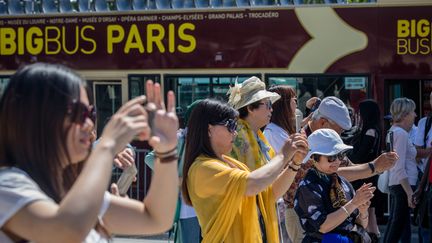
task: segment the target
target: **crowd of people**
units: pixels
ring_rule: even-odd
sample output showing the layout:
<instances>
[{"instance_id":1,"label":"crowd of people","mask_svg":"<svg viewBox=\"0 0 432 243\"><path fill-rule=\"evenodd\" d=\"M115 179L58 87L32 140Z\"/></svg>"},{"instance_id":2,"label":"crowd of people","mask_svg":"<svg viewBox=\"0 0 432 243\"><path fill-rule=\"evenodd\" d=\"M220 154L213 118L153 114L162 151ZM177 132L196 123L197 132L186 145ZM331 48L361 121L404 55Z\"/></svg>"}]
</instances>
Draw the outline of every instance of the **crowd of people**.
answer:
<instances>
[{"instance_id":1,"label":"crowd of people","mask_svg":"<svg viewBox=\"0 0 432 243\"><path fill-rule=\"evenodd\" d=\"M38 63L23 67L12 76L0 102L0 242L108 242L113 235L140 235L157 234L168 230L175 224L178 241L183 243L214 242L333 242L379 242L380 237L386 242L410 242L410 210L424 204L418 212L421 238L424 243L429 241L428 230L422 225L430 219L429 183L432 179L429 156L432 152L430 130L432 119L427 117L420 120L417 130L413 131L416 104L408 98L396 98L390 107L394 150L382 153L383 134L382 119L378 104L372 100L363 100L359 105L360 125L353 126L352 114L341 100L333 95L325 98L312 97L306 105L313 112L298 122L297 92L289 86L279 85L268 88L258 77L251 77L240 84L235 83L227 93L228 102L209 98L196 101L187 108L184 129L180 129L175 111L175 95L172 91L162 98L160 85L149 80L146 84L146 94L124 104L109 120L98 140L94 144L94 111L86 91L86 82L72 70L59 65ZM108 192L113 166L124 168L134 165L134 151L128 144L134 139L147 140L153 151L146 158L146 164L154 170L150 189L142 202L119 195L115 183ZM388 177L387 185L390 196L389 221L383 236L379 230L375 209L379 207L380 194L376 189L379 174L384 172ZM344 135L354 127L358 127L352 138L343 142Z\"/></svg>"}]
</instances>

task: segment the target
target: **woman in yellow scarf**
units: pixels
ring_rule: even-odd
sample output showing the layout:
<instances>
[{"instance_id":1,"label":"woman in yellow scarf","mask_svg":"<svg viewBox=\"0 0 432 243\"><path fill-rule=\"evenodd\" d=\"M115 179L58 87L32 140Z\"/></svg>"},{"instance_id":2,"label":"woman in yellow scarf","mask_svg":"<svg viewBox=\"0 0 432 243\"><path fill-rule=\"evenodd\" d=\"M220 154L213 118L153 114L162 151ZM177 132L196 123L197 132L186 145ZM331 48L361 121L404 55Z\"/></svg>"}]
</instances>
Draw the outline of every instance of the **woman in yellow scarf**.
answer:
<instances>
[{"instance_id":1,"label":"woman in yellow scarf","mask_svg":"<svg viewBox=\"0 0 432 243\"><path fill-rule=\"evenodd\" d=\"M202 231L203 243L212 242L254 243L267 242L279 242L275 202L286 190L286 176L279 176L285 167L294 171L299 167L292 162L295 153L302 154L297 158L304 157L308 148L306 139L299 135L292 135L284 146L280 154L275 155L269 163L256 170L251 172L246 165L228 156L231 152L236 134L238 111L219 101L207 99L197 104L190 117L188 125L190 129L186 139L185 165L183 175L182 189L185 201L195 208Z\"/></svg>"},{"instance_id":2,"label":"woman in yellow scarf","mask_svg":"<svg viewBox=\"0 0 432 243\"><path fill-rule=\"evenodd\" d=\"M262 166L270 161L275 156L275 152L260 129L269 124L272 114L272 104L281 99L278 93L266 91L266 84L256 77L252 77L239 84L237 83L228 90L229 98L228 103L239 112L239 127L237 130L238 135L235 140L231 156L236 159L246 164L250 170L254 170Z\"/></svg>"}]
</instances>

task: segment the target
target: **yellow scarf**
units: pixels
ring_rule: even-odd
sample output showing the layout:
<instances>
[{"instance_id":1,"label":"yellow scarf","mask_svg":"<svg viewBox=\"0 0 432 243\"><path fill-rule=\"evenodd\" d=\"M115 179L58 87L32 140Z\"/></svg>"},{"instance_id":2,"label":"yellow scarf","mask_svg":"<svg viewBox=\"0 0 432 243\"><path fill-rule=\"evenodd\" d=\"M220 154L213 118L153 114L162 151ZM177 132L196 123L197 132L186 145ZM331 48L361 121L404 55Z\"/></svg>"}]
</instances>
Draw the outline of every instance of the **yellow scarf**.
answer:
<instances>
[{"instance_id":1,"label":"yellow scarf","mask_svg":"<svg viewBox=\"0 0 432 243\"><path fill-rule=\"evenodd\" d=\"M244 119L239 119L238 122L239 125L237 131L238 134L234 142L233 149L231 153L231 156L239 161L244 162L251 171L255 170L259 168L268 162L265 156L261 151L254 133L251 128L249 124ZM275 152L261 131L262 130L258 130L257 135L259 139L263 141L266 146L270 148L268 152L271 159L275 156Z\"/></svg>"},{"instance_id":2,"label":"yellow scarf","mask_svg":"<svg viewBox=\"0 0 432 243\"><path fill-rule=\"evenodd\" d=\"M218 243L222 242L229 243L261 243L262 241L257 210L257 202L255 196L249 197L245 195L247 178L251 171L245 165L232 158L225 156L224 159L237 168L232 168L229 164L223 161L201 155L194 162L190 168L188 175L187 182L190 197L194 208L197 214L202 231L203 243L213 242ZM279 242L277 217L276 213L275 202L271 186L265 190L258 194L258 202L265 225L267 240L270 243Z\"/></svg>"}]
</instances>

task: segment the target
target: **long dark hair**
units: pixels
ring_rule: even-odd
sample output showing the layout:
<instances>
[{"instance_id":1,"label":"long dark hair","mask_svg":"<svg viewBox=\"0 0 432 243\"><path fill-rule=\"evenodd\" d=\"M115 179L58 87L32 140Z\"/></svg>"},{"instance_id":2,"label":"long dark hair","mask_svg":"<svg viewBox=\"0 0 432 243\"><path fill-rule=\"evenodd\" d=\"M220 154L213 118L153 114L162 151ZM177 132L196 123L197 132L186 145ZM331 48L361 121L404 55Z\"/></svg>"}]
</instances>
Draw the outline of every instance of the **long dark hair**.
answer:
<instances>
[{"instance_id":1,"label":"long dark hair","mask_svg":"<svg viewBox=\"0 0 432 243\"><path fill-rule=\"evenodd\" d=\"M227 104L217 100L211 99L206 99L201 101L194 107L189 119L187 126L189 128L186 137L186 143L184 165L183 170L182 191L185 202L191 206L191 202L187 186L188 173L191 166L199 155L205 155L214 158L218 158L211 145L208 133L208 128L209 124L214 124L229 119L236 119L238 116L238 112Z\"/></svg>"},{"instance_id":2,"label":"long dark hair","mask_svg":"<svg viewBox=\"0 0 432 243\"><path fill-rule=\"evenodd\" d=\"M374 159L379 156L381 151L382 129L380 120L381 120L380 110L378 105L376 101L371 99L368 99L360 102L359 107L360 116L362 121L362 126L360 132L359 137L354 145L356 152L359 148L358 147L363 143L363 139L365 139L366 132L370 129L374 129L376 131L374 143L371 148L368 155L363 155L364 159ZM354 157L352 162L357 162ZM370 155L372 157L366 157Z\"/></svg>"},{"instance_id":3,"label":"long dark hair","mask_svg":"<svg viewBox=\"0 0 432 243\"><path fill-rule=\"evenodd\" d=\"M271 118L271 122L279 126L283 129L289 134L295 133L295 110L291 110L291 98L295 98L296 94L294 90L290 86L284 85L279 85L275 86L271 86L268 91L278 93L281 97L279 101L274 103L272 107L273 111Z\"/></svg>"},{"instance_id":4,"label":"long dark hair","mask_svg":"<svg viewBox=\"0 0 432 243\"><path fill-rule=\"evenodd\" d=\"M80 100L80 87L86 87L85 81L74 72L64 66L41 63L37 63L20 68L12 77L0 101L0 165L15 166L25 171L40 187L46 194L56 202L60 202L65 192L69 190L78 175L78 166L74 170L67 150L66 141L67 133L71 126L65 127L64 123L69 114L71 102ZM61 163L65 155L68 160L68 168L64 170L65 165Z\"/></svg>"},{"instance_id":5,"label":"long dark hair","mask_svg":"<svg viewBox=\"0 0 432 243\"><path fill-rule=\"evenodd\" d=\"M381 113L378 105L376 101L371 99L367 99L361 102L360 101L359 108L360 116L362 120L362 125L361 132L363 136L365 134L367 130L372 129L376 129L379 134L380 134L382 129L381 126L381 117L380 113Z\"/></svg>"}]
</instances>

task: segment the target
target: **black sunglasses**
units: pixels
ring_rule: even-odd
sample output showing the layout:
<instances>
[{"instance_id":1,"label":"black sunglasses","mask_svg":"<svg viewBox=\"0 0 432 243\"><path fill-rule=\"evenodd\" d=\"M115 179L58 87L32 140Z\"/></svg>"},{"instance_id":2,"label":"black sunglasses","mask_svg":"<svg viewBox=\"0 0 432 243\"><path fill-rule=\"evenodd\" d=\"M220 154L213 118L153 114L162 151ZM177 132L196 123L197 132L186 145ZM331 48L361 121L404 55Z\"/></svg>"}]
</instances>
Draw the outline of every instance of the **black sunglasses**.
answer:
<instances>
[{"instance_id":1,"label":"black sunglasses","mask_svg":"<svg viewBox=\"0 0 432 243\"><path fill-rule=\"evenodd\" d=\"M238 120L232 119L227 119L229 120L225 120L220 122L213 123L213 125L221 125L226 127L230 133L234 133L237 129L238 124L237 121Z\"/></svg>"},{"instance_id":2,"label":"black sunglasses","mask_svg":"<svg viewBox=\"0 0 432 243\"><path fill-rule=\"evenodd\" d=\"M335 159L339 159L341 162L346 156L346 152L342 152L335 155L329 156L327 156L327 158L328 162L332 163L333 162L337 160Z\"/></svg>"},{"instance_id":3,"label":"black sunglasses","mask_svg":"<svg viewBox=\"0 0 432 243\"><path fill-rule=\"evenodd\" d=\"M327 156L326 156L329 163L331 163L335 161L337 160L335 159L339 159L341 162L346 156L346 152L342 152L335 155ZM321 155L316 154L315 153L313 157L315 161L319 161L319 158Z\"/></svg>"},{"instance_id":4,"label":"black sunglasses","mask_svg":"<svg viewBox=\"0 0 432 243\"><path fill-rule=\"evenodd\" d=\"M94 123L95 123L96 117L96 108L92 105L88 106L78 101L74 101L70 104L69 108L70 114L72 118L72 122L77 123L75 124L83 125L85 122L87 117L88 118Z\"/></svg>"}]
</instances>

